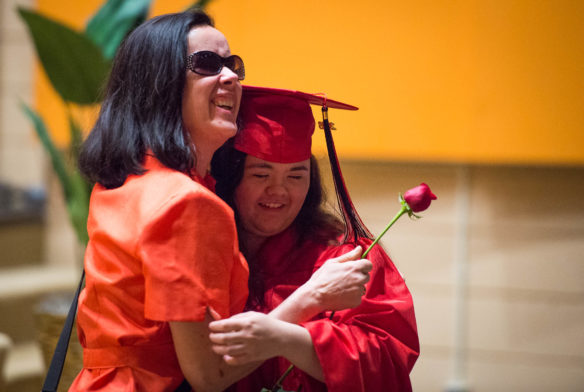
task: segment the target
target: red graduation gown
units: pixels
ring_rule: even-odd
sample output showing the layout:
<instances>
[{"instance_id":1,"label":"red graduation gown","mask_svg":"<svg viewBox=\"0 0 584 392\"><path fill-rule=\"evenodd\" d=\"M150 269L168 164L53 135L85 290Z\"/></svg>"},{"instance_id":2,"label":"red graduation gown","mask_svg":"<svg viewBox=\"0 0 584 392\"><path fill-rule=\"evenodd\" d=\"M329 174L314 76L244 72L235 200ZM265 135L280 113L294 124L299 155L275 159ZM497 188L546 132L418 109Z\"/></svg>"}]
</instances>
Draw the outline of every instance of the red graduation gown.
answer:
<instances>
[{"instance_id":1,"label":"red graduation gown","mask_svg":"<svg viewBox=\"0 0 584 392\"><path fill-rule=\"evenodd\" d=\"M388 256L381 247L377 246L367 255L373 264L370 281L367 286L367 292L359 307L336 312L332 321L328 319L329 311L302 325L309 331L324 373L326 385L295 368L282 384L285 390L296 391L301 384L303 392L330 391L412 391L409 375L419 354L419 344L412 297L402 277ZM298 248L295 243L296 237L292 228L270 239L261 249L258 260L265 285L265 306L258 310L268 312L279 304L310 277L327 259L336 257L354 248L354 243L337 246L329 246L308 241ZM283 358L272 358L231 389L238 392L259 392L262 387L271 388L279 377L291 364ZM365 250L372 241L363 239L358 242Z\"/></svg>"}]
</instances>

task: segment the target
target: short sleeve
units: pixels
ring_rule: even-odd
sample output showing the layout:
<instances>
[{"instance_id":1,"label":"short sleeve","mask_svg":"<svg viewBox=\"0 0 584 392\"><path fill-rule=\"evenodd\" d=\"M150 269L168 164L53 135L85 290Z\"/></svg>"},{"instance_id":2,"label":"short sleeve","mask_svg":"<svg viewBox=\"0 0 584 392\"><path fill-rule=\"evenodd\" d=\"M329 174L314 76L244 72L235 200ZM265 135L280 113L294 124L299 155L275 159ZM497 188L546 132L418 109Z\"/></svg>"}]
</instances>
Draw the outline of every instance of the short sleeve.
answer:
<instances>
[{"instance_id":1,"label":"short sleeve","mask_svg":"<svg viewBox=\"0 0 584 392\"><path fill-rule=\"evenodd\" d=\"M196 190L173 196L156 211L143 230L138 247L138 252L143 264L145 295L145 317L152 320L167 321L203 321L207 306L211 307L223 317L228 317L230 313L232 268L241 260L237 244L237 237L232 210L207 190Z\"/></svg>"}]
</instances>

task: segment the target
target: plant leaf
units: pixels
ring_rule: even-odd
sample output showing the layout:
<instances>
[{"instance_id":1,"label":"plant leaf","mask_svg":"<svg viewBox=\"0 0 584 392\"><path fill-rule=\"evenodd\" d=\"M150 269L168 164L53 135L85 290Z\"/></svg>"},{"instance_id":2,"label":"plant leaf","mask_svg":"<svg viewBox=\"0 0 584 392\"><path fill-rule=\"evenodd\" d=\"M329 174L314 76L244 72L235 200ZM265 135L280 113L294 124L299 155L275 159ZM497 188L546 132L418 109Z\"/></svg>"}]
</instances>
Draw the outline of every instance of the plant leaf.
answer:
<instances>
[{"instance_id":1,"label":"plant leaf","mask_svg":"<svg viewBox=\"0 0 584 392\"><path fill-rule=\"evenodd\" d=\"M187 10L194 9L203 9L213 0L197 0L199 1L195 1L191 6L187 7Z\"/></svg>"},{"instance_id":2,"label":"plant leaf","mask_svg":"<svg viewBox=\"0 0 584 392\"><path fill-rule=\"evenodd\" d=\"M104 56L108 59L112 59L125 36L146 19L151 1L152 0L108 0L98 11L87 24L86 30L86 34L94 43L100 47Z\"/></svg>"},{"instance_id":3,"label":"plant leaf","mask_svg":"<svg viewBox=\"0 0 584 392\"><path fill-rule=\"evenodd\" d=\"M19 7L18 12L27 25L35 45L38 56L45 71L53 86L62 98L66 101L82 104L90 104L98 102L102 86L109 72L110 64L103 56L100 49L85 35L75 31L70 28L33 11Z\"/></svg>"},{"instance_id":4,"label":"plant leaf","mask_svg":"<svg viewBox=\"0 0 584 392\"><path fill-rule=\"evenodd\" d=\"M81 128L71 113L71 109L67 105L67 116L69 125L70 133L70 148L71 158L73 162L77 162L79 155L80 150L83 140L83 133Z\"/></svg>"},{"instance_id":5,"label":"plant leaf","mask_svg":"<svg viewBox=\"0 0 584 392\"><path fill-rule=\"evenodd\" d=\"M70 130L71 139L70 148L71 160L75 166L70 173L71 196L67 202L67 206L69 217L78 239L83 244L87 244L88 240L87 226L87 222L89 206L89 200L92 187L84 178L80 173L76 167L78 161L79 153L83 140L83 135L82 130L72 114L69 106L67 106L67 114Z\"/></svg>"},{"instance_id":6,"label":"plant leaf","mask_svg":"<svg viewBox=\"0 0 584 392\"><path fill-rule=\"evenodd\" d=\"M78 170L74 170L71 174L71 186L72 194L67 203L67 208L71 222L76 233L78 240L83 244L87 244L88 240L87 225L88 213L89 209L90 189L87 185L87 181L82 176Z\"/></svg>"},{"instance_id":7,"label":"plant leaf","mask_svg":"<svg viewBox=\"0 0 584 392\"><path fill-rule=\"evenodd\" d=\"M49 155L52 163L53 168L56 173L62 187L63 193L66 201L68 201L73 193L70 174L62 155L53 142L42 119L37 112L21 101L21 108L34 125L34 129L42 144Z\"/></svg>"},{"instance_id":8,"label":"plant leaf","mask_svg":"<svg viewBox=\"0 0 584 392\"><path fill-rule=\"evenodd\" d=\"M37 112L21 101L21 106L24 112L33 123L35 131L45 149L49 153L53 168L59 180L62 189L70 219L79 241L86 244L88 240L88 236L86 227L89 205L89 201L91 188L87 182L77 170L72 170L68 169L62 153L57 149L48 132L43 120Z\"/></svg>"}]
</instances>

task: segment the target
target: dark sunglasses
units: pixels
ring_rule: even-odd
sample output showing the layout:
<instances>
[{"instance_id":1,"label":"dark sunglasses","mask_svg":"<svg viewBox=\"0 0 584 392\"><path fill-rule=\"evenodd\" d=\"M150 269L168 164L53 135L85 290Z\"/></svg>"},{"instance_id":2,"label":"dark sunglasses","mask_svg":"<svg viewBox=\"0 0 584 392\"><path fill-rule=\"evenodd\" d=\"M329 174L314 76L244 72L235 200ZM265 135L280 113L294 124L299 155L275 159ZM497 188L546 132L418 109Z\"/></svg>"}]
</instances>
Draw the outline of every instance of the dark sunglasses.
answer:
<instances>
[{"instance_id":1,"label":"dark sunglasses","mask_svg":"<svg viewBox=\"0 0 584 392\"><path fill-rule=\"evenodd\" d=\"M232 55L224 58L212 51L198 51L187 56L187 68L193 72L205 76L218 75L224 66L228 68L236 74L239 80L244 80L245 76L245 69L243 61L238 55Z\"/></svg>"}]
</instances>

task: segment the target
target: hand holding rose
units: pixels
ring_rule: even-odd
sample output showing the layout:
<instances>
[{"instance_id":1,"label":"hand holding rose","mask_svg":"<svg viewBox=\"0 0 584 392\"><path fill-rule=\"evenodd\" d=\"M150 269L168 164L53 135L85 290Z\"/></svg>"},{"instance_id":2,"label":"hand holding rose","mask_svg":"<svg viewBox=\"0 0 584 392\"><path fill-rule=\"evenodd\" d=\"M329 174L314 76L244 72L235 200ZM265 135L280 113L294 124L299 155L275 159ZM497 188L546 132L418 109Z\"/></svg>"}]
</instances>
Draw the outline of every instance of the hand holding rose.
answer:
<instances>
[{"instance_id":1,"label":"hand holding rose","mask_svg":"<svg viewBox=\"0 0 584 392\"><path fill-rule=\"evenodd\" d=\"M370 278L369 273L373 266L371 261L360 257L362 252L360 245L352 251L339 257L327 260L311 277L299 290L307 290L318 305L319 312L330 310L339 310L356 307L361 303L361 299L365 292L365 286Z\"/></svg>"}]
</instances>

